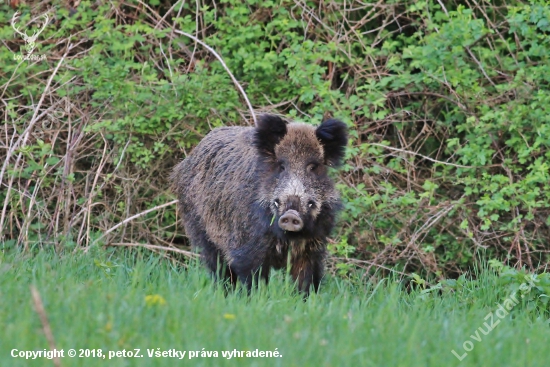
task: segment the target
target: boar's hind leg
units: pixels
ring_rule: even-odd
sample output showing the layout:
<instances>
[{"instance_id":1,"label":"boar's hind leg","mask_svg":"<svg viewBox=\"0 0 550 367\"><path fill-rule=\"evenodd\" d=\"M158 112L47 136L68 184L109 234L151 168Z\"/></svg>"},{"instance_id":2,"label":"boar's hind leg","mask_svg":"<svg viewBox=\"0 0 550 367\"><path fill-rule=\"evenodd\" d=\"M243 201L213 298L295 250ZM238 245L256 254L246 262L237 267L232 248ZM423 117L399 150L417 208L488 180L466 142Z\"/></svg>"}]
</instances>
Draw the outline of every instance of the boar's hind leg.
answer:
<instances>
[{"instance_id":1,"label":"boar's hind leg","mask_svg":"<svg viewBox=\"0 0 550 367\"><path fill-rule=\"evenodd\" d=\"M200 255L201 259L206 266L217 279L225 280L231 280L230 273L222 253L213 242L210 241L205 231L198 225L188 221L186 227L186 232L190 239L193 246L200 249Z\"/></svg>"},{"instance_id":2,"label":"boar's hind leg","mask_svg":"<svg viewBox=\"0 0 550 367\"><path fill-rule=\"evenodd\" d=\"M301 254L292 259L291 272L292 277L297 283L299 291L303 292L306 297L309 295L311 285L313 285L315 293L317 292L323 275L323 267L324 253L309 253L307 254Z\"/></svg>"},{"instance_id":3,"label":"boar's hind leg","mask_svg":"<svg viewBox=\"0 0 550 367\"><path fill-rule=\"evenodd\" d=\"M229 281L233 284L235 283L233 278L231 277L231 273L224 258L222 254L213 243L208 240L204 240L206 241L201 245L202 250L201 253L201 258L208 268L217 279L225 281Z\"/></svg>"}]
</instances>

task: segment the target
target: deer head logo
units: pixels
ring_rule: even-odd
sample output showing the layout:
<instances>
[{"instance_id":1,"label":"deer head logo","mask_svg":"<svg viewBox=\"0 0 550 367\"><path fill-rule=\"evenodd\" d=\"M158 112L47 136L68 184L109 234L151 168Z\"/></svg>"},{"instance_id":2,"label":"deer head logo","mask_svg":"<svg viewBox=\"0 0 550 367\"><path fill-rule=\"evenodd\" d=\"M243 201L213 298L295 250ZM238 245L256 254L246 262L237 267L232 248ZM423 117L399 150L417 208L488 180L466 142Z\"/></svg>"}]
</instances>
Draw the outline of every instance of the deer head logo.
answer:
<instances>
[{"instance_id":1,"label":"deer head logo","mask_svg":"<svg viewBox=\"0 0 550 367\"><path fill-rule=\"evenodd\" d=\"M28 44L24 47L30 55L34 49L36 45L36 41L38 37L42 32L45 28L48 23L49 18L48 18L47 14L43 14L44 22L42 26L38 31L34 31L30 37L26 32L21 32L15 25L16 20L19 16L19 12L16 12L12 18L11 23L13 29L24 38L22 39Z\"/></svg>"}]
</instances>

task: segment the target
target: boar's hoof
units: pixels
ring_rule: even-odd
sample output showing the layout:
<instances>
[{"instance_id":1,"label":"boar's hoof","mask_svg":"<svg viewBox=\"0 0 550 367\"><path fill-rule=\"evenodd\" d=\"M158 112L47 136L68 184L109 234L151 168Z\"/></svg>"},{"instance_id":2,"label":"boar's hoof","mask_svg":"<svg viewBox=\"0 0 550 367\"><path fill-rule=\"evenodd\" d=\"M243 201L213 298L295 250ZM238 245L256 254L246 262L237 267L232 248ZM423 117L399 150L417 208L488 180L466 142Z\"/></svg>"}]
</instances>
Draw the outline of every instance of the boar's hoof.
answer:
<instances>
[{"instance_id":1,"label":"boar's hoof","mask_svg":"<svg viewBox=\"0 0 550 367\"><path fill-rule=\"evenodd\" d=\"M293 210L288 210L284 215L279 218L278 224L280 228L286 231L296 232L300 231L303 227L303 222L299 215L297 211Z\"/></svg>"}]
</instances>

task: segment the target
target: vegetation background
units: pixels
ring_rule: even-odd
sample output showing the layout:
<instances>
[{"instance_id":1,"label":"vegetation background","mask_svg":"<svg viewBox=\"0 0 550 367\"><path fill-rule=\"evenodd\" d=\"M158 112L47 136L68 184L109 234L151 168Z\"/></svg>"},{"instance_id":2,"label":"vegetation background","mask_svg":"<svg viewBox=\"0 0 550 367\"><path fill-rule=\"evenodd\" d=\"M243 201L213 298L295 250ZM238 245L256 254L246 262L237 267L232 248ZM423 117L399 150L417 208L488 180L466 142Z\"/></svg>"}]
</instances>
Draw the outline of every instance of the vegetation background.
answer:
<instances>
[{"instance_id":1,"label":"vegetation background","mask_svg":"<svg viewBox=\"0 0 550 367\"><path fill-rule=\"evenodd\" d=\"M158 252L161 245L184 257L191 256L182 228L177 223L176 210L168 179L170 170L213 128L225 125L253 125L251 113L220 61L201 44L179 32L189 33L214 49L246 91L256 113L278 113L295 120L317 123L332 115L348 123L352 135L344 167L335 176L346 207L331 241L330 271L345 276L357 266L370 275L391 268L403 273L454 279L476 264L479 254L513 267L544 270L550 261L550 176L549 172L550 144L550 7L546 1L358 1L159 0L127 1L75 1L5 2L0 5L0 110L3 122L0 127L0 249L52 247L58 251L101 246L144 246ZM30 35L42 26L41 14L48 11L49 21L37 40L33 54L45 57L37 60L17 60L27 43L10 25L16 10L21 13L14 26Z\"/></svg>"},{"instance_id":2,"label":"vegetation background","mask_svg":"<svg viewBox=\"0 0 550 367\"><path fill-rule=\"evenodd\" d=\"M211 351L278 350L282 358L195 358L192 365L315 366L547 366L550 313L550 171L550 4L546 1L431 0L427 1L293 0L211 0L37 1L7 0L0 2L0 281L0 366L89 366L103 363L95 357L26 360L12 355L13 350L90 349L104 353L139 348L145 357L147 349ZM253 125L253 114L276 113L294 120L319 123L328 116L341 118L350 128L351 138L344 167L333 174L346 206L330 242L329 272L320 291L304 302L286 273L274 273L269 288L261 283L250 298L215 285L197 262L180 225L168 177L172 168L213 128L226 125ZM107 366L173 366L173 358L105 359ZM253 107L252 112L225 67L241 85ZM35 40L32 60L21 60ZM503 310L513 295L519 302Z\"/></svg>"}]
</instances>

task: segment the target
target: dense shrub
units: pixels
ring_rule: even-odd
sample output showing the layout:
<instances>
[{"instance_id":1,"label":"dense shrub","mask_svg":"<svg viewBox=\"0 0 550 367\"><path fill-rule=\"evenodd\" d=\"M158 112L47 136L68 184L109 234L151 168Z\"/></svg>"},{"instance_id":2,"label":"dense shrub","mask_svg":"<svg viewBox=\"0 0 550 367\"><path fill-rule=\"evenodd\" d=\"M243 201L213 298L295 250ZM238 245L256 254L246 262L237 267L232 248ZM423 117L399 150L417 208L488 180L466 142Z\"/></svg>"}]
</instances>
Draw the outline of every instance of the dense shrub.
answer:
<instances>
[{"instance_id":1,"label":"dense shrub","mask_svg":"<svg viewBox=\"0 0 550 367\"><path fill-rule=\"evenodd\" d=\"M37 243L64 246L87 246L109 231L98 243L114 244L185 244L174 206L164 205L108 231L127 218L173 200L167 178L170 170L213 126L253 124L249 110L220 62L202 46L173 30L191 33L215 49L244 88L257 113L268 111L315 123L330 115L342 118L352 129L352 140L338 185L347 206L331 245L337 271L344 274L354 265L373 270L394 266L402 271L454 276L475 263L478 252L517 267L539 268L548 265L550 212L549 146L550 142L550 65L549 61L550 9L544 2L422 1L351 2L225 0L218 2L124 1L104 3L82 1L76 9L66 8L65 2L41 2L39 6L18 8L22 15L17 24L29 33L39 25L34 18L49 9L50 22L38 38L34 55L45 55L45 60L17 61L13 55L24 51L25 42L9 25L15 10L0 4L0 36L4 41L0 49L1 107L4 118L0 155L2 163L0 199L3 248Z\"/></svg>"}]
</instances>

